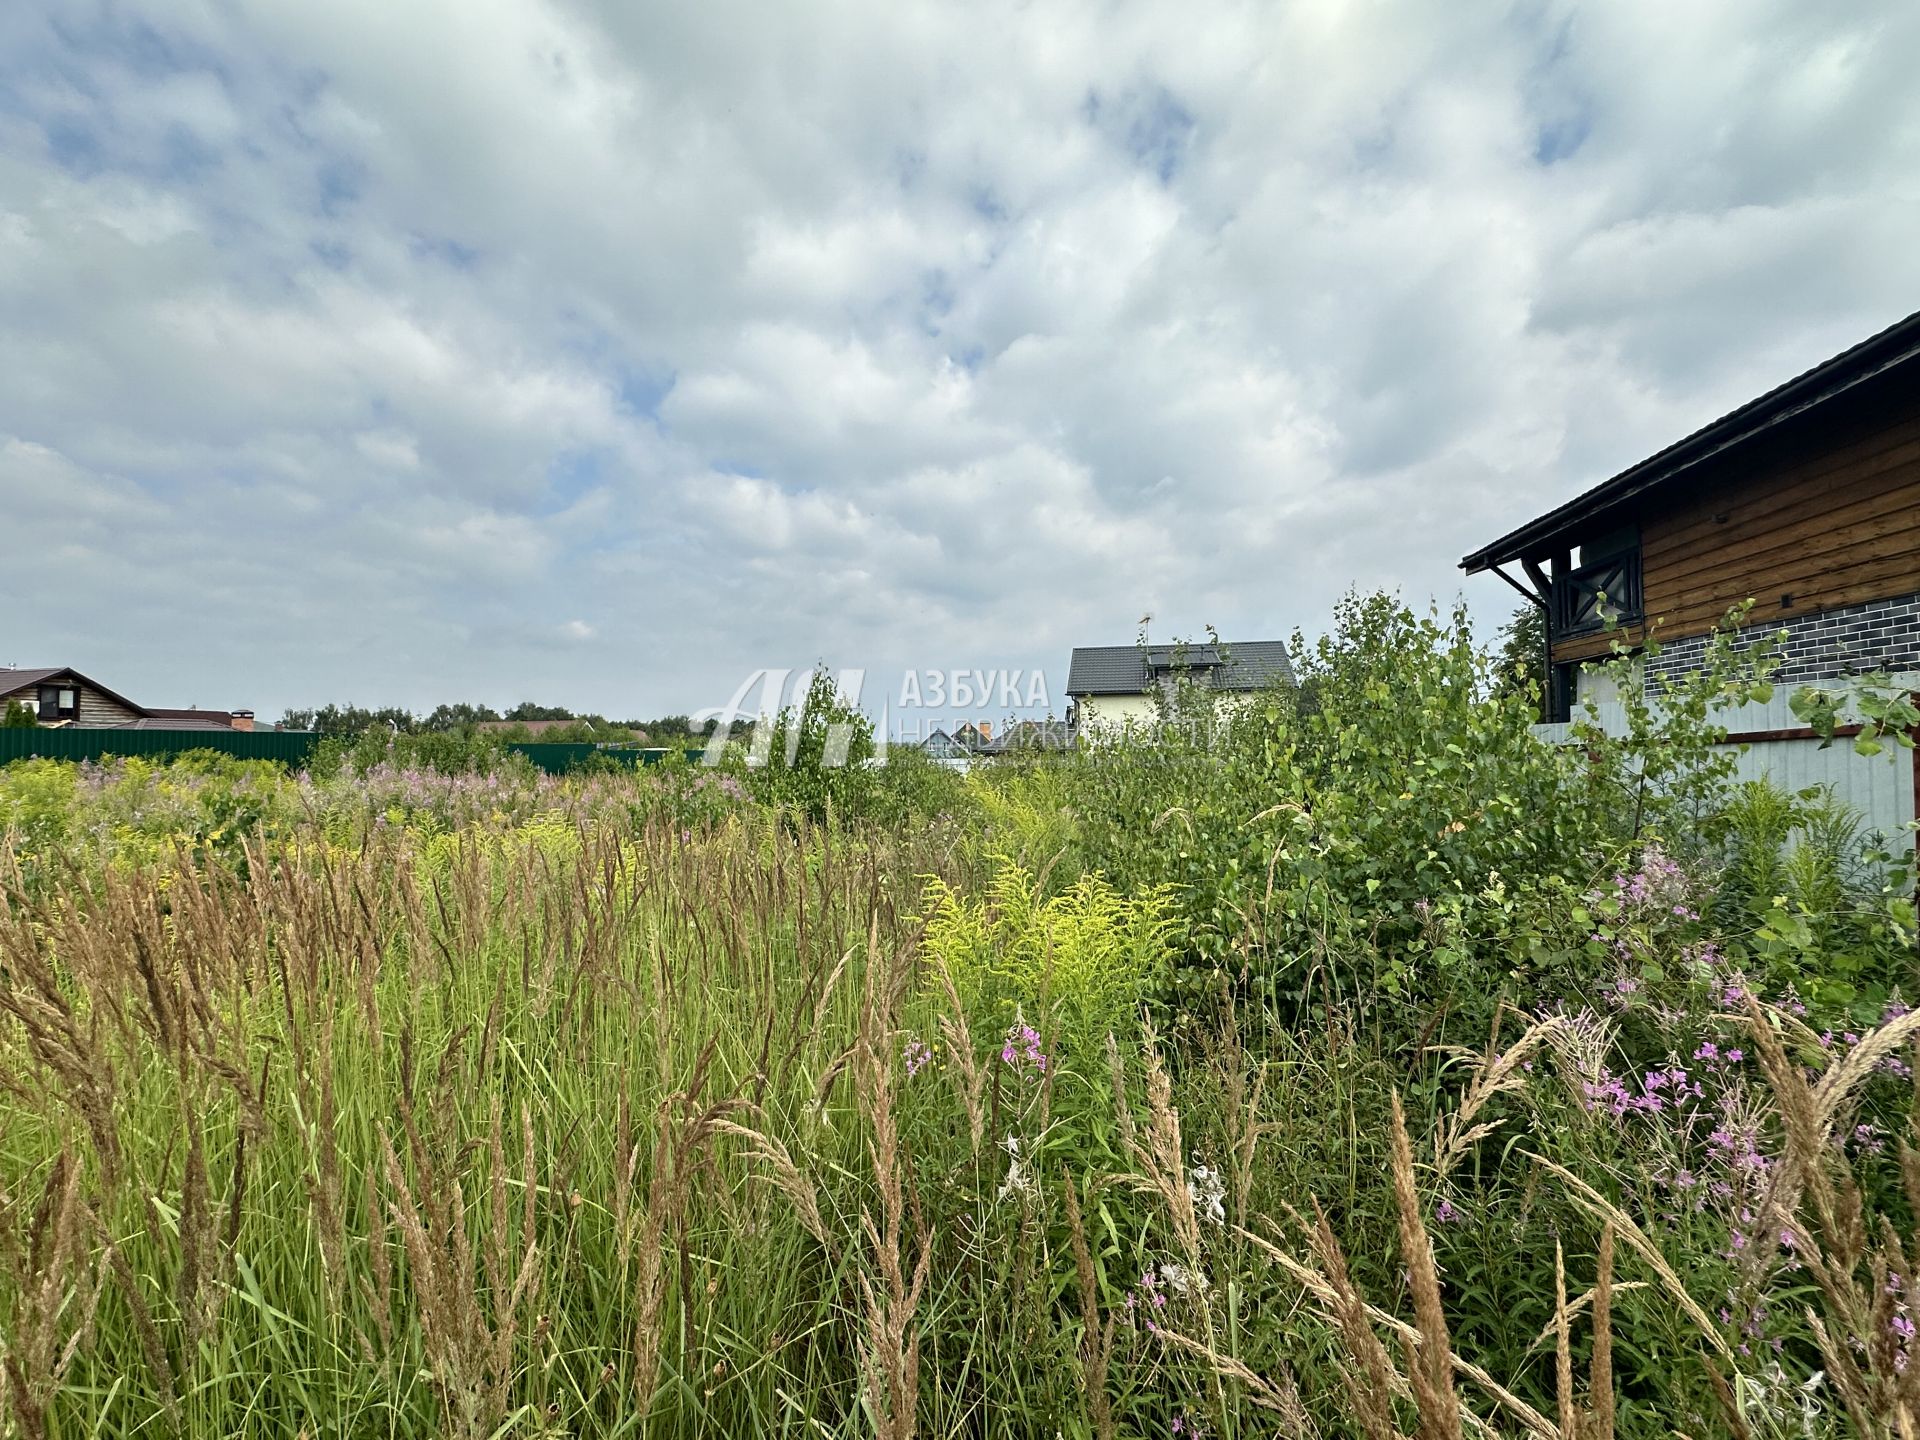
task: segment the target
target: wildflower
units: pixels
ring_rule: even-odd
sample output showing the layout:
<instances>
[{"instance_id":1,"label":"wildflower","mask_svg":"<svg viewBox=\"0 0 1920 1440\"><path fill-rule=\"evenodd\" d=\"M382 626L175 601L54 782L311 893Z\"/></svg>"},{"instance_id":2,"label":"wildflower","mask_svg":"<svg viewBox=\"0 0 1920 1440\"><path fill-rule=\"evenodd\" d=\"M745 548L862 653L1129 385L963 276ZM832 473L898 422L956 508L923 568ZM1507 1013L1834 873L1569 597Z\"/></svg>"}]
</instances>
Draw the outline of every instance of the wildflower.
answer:
<instances>
[{"instance_id":1,"label":"wildflower","mask_svg":"<svg viewBox=\"0 0 1920 1440\"><path fill-rule=\"evenodd\" d=\"M1011 1196L1024 1201L1034 1193L1036 1187L1033 1179L1021 1162L1021 1143L1018 1137L1010 1133L1002 1143L1010 1158L1007 1177L997 1196L998 1201L1004 1202Z\"/></svg>"},{"instance_id":2,"label":"wildflower","mask_svg":"<svg viewBox=\"0 0 1920 1440\"><path fill-rule=\"evenodd\" d=\"M1225 1226L1224 1200L1224 1182L1219 1172L1201 1164L1196 1164L1192 1169L1188 1187L1189 1198L1197 1216L1214 1224Z\"/></svg>"},{"instance_id":3,"label":"wildflower","mask_svg":"<svg viewBox=\"0 0 1920 1440\"><path fill-rule=\"evenodd\" d=\"M1168 1292L1181 1297L1205 1295L1212 1287L1203 1272L1191 1271L1176 1262L1166 1261L1160 1265L1160 1274ZM1159 1303L1164 1303L1164 1295Z\"/></svg>"},{"instance_id":4,"label":"wildflower","mask_svg":"<svg viewBox=\"0 0 1920 1440\"><path fill-rule=\"evenodd\" d=\"M1457 1223L1464 1219L1463 1213L1444 1196L1439 1202L1435 1210L1435 1220L1441 1224L1452 1224Z\"/></svg>"},{"instance_id":5,"label":"wildflower","mask_svg":"<svg viewBox=\"0 0 1920 1440\"><path fill-rule=\"evenodd\" d=\"M1049 1069L1049 1059L1041 1048L1041 1036L1020 1017L1016 1015L1015 1021L1007 1032L1001 1056L1004 1063L1019 1068L1030 1067L1043 1076Z\"/></svg>"},{"instance_id":6,"label":"wildflower","mask_svg":"<svg viewBox=\"0 0 1920 1440\"><path fill-rule=\"evenodd\" d=\"M910 1078L916 1075L933 1060L933 1049L923 1041L915 1037L908 1037L903 1049L903 1060Z\"/></svg>"}]
</instances>

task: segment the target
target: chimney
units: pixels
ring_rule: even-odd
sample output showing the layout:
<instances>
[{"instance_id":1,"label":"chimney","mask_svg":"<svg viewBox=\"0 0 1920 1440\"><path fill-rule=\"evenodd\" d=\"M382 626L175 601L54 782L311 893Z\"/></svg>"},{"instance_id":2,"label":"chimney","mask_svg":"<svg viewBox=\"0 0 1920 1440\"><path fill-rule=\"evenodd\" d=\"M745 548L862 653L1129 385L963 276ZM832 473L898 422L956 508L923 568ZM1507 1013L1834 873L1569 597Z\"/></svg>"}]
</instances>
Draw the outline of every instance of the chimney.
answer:
<instances>
[{"instance_id":1,"label":"chimney","mask_svg":"<svg viewBox=\"0 0 1920 1440\"><path fill-rule=\"evenodd\" d=\"M993 725L991 721L981 721L977 723L977 729L983 740L991 740L992 736Z\"/></svg>"},{"instance_id":2,"label":"chimney","mask_svg":"<svg viewBox=\"0 0 1920 1440\"><path fill-rule=\"evenodd\" d=\"M254 712L247 710L237 710L232 713L232 728L237 731L251 732L254 728Z\"/></svg>"}]
</instances>

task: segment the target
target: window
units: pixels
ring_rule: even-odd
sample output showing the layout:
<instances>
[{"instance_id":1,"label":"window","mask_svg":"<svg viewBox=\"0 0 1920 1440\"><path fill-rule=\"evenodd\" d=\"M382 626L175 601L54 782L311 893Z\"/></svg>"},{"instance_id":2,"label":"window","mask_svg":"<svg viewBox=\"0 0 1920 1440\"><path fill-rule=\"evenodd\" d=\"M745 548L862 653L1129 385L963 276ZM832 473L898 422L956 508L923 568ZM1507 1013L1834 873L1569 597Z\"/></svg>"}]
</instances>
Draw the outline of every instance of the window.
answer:
<instances>
[{"instance_id":1,"label":"window","mask_svg":"<svg viewBox=\"0 0 1920 1440\"><path fill-rule=\"evenodd\" d=\"M78 718L78 690L74 685L43 685L39 687L38 704L38 717L42 724L63 720L74 720Z\"/></svg>"},{"instance_id":2,"label":"window","mask_svg":"<svg viewBox=\"0 0 1920 1440\"><path fill-rule=\"evenodd\" d=\"M1553 630L1556 638L1593 632L1604 628L1608 623L1636 620L1642 615L1641 568L1637 550L1607 556L1578 567L1553 585Z\"/></svg>"}]
</instances>

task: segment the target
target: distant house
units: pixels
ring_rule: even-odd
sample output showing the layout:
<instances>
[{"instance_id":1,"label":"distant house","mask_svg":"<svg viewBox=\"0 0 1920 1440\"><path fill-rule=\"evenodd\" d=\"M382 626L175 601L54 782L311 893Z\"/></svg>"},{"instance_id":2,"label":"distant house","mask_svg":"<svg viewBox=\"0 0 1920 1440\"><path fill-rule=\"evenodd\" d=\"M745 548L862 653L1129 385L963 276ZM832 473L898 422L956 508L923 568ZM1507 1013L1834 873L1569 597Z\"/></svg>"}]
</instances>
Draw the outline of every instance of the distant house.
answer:
<instances>
[{"instance_id":1,"label":"distant house","mask_svg":"<svg viewBox=\"0 0 1920 1440\"><path fill-rule=\"evenodd\" d=\"M943 729L936 729L921 742L920 748L931 758L938 760L963 760L969 757L971 751Z\"/></svg>"},{"instance_id":2,"label":"distant house","mask_svg":"<svg viewBox=\"0 0 1920 1440\"><path fill-rule=\"evenodd\" d=\"M1605 676L1583 673L1583 663L1607 655L1616 639L1638 646L1651 622L1659 622L1657 671L1674 673L1698 666L1707 638L1730 607L1752 597L1754 632L1787 631L1782 681L1801 683L1872 671L1920 670L1920 313L1759 397L1462 559L1466 572L1494 571L1544 611L1547 633L1547 719L1563 722L1582 700L1611 701Z\"/></svg>"},{"instance_id":3,"label":"distant house","mask_svg":"<svg viewBox=\"0 0 1920 1440\"><path fill-rule=\"evenodd\" d=\"M1002 733L990 740L982 753L995 757L1028 754L1039 751L1064 749L1072 745L1072 731L1065 721L1048 719L1044 720L1021 720L1010 723Z\"/></svg>"},{"instance_id":4,"label":"distant house","mask_svg":"<svg viewBox=\"0 0 1920 1440\"><path fill-rule=\"evenodd\" d=\"M34 714L39 724L46 727L117 728L148 730L179 730L252 731L254 722L253 712L144 707L69 667L34 668L0 668L0 713L16 700Z\"/></svg>"},{"instance_id":5,"label":"distant house","mask_svg":"<svg viewBox=\"0 0 1920 1440\"><path fill-rule=\"evenodd\" d=\"M1197 684L1224 697L1247 697L1276 683L1292 684L1293 675L1285 641L1230 642L1178 645L1128 645L1077 647L1072 652L1066 689L1072 703L1068 722L1075 735L1150 725L1160 717L1160 702L1183 683Z\"/></svg>"},{"instance_id":6,"label":"distant house","mask_svg":"<svg viewBox=\"0 0 1920 1440\"><path fill-rule=\"evenodd\" d=\"M964 723L952 733L951 742L968 755L977 755L985 753L991 748L993 741L991 722L982 721Z\"/></svg>"},{"instance_id":7,"label":"distant house","mask_svg":"<svg viewBox=\"0 0 1920 1440\"><path fill-rule=\"evenodd\" d=\"M952 770L963 772L970 770L975 753L943 729L936 729L919 742L919 748L935 763Z\"/></svg>"},{"instance_id":8,"label":"distant house","mask_svg":"<svg viewBox=\"0 0 1920 1440\"><path fill-rule=\"evenodd\" d=\"M475 724L475 730L484 733L517 733L523 731L535 739L548 732L580 726L581 720L569 718L565 719L480 721Z\"/></svg>"}]
</instances>

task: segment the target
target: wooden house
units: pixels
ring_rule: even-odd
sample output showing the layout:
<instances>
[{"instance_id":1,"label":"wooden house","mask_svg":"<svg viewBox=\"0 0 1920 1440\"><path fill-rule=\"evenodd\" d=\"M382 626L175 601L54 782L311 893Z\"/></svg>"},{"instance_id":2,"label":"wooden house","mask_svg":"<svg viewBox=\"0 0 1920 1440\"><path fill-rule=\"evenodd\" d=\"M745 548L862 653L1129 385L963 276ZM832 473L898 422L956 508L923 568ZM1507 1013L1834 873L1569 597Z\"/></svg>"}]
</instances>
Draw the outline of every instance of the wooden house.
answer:
<instances>
[{"instance_id":1,"label":"wooden house","mask_svg":"<svg viewBox=\"0 0 1920 1440\"><path fill-rule=\"evenodd\" d=\"M33 714L38 724L45 727L118 728L149 730L203 730L250 731L253 727L253 712L142 706L69 667L28 668L0 668L0 711L16 701Z\"/></svg>"},{"instance_id":2,"label":"wooden house","mask_svg":"<svg viewBox=\"0 0 1920 1440\"><path fill-rule=\"evenodd\" d=\"M1656 676L1698 665L1707 638L1730 607L1752 597L1751 629L1787 632L1782 682L1805 682L1859 673L1920 671L1920 314L1916 314L1756 399L1462 559L1467 572L1493 571L1545 610L1548 639L1548 720L1563 720L1584 699L1607 700L1602 678L1582 672L1582 663L1606 654L1617 638L1636 645L1657 622Z\"/></svg>"}]
</instances>

